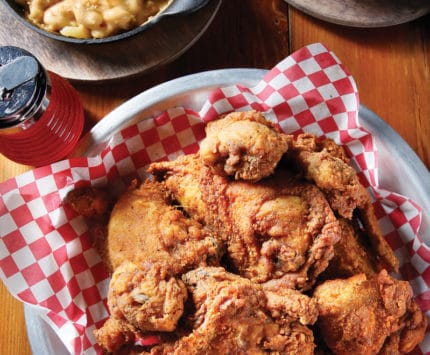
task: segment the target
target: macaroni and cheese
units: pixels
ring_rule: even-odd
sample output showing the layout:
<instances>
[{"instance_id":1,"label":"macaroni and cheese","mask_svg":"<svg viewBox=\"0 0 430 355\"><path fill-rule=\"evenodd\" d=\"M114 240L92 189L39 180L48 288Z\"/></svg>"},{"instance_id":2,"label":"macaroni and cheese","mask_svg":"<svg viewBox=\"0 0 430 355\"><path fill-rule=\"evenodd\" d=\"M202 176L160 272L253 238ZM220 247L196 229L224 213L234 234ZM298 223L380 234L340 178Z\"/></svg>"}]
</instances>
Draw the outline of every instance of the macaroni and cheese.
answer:
<instances>
[{"instance_id":1,"label":"macaroni and cheese","mask_svg":"<svg viewBox=\"0 0 430 355\"><path fill-rule=\"evenodd\" d=\"M64 36L78 38L103 38L128 30L135 28L143 24L167 6L172 0L15 0L27 9L27 19L39 27L50 32L57 32Z\"/></svg>"}]
</instances>

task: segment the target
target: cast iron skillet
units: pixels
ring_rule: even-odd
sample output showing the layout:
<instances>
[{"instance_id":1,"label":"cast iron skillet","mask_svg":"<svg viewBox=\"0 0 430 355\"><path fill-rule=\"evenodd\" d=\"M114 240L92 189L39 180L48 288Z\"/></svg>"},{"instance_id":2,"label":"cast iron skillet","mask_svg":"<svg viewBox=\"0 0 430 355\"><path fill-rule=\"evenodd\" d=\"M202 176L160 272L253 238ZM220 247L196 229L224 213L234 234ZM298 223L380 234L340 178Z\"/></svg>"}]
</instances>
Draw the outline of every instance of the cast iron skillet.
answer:
<instances>
[{"instance_id":1,"label":"cast iron skillet","mask_svg":"<svg viewBox=\"0 0 430 355\"><path fill-rule=\"evenodd\" d=\"M81 39L63 36L61 34L47 31L40 28L28 21L25 17L24 8L14 0L0 0L3 2L13 15L19 21L29 28L49 38L65 42L81 44L102 44L121 40L135 35L144 31L164 18L168 16L182 15L193 12L198 10L207 4L209 0L172 0L170 4L162 11L140 26L135 28L118 34L103 38L99 38Z\"/></svg>"}]
</instances>

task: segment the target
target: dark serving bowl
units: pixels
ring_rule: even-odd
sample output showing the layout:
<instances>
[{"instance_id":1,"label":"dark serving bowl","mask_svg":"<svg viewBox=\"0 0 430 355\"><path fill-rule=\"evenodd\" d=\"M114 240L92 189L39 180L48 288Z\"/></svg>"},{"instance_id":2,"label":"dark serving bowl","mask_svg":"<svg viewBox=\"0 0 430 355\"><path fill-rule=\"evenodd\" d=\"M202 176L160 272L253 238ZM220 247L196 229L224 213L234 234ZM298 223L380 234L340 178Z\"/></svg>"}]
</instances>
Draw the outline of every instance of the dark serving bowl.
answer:
<instances>
[{"instance_id":1,"label":"dark serving bowl","mask_svg":"<svg viewBox=\"0 0 430 355\"><path fill-rule=\"evenodd\" d=\"M167 16L184 15L184 14L196 11L208 3L209 0L172 0L166 8L162 10L156 15L152 17L145 23L133 29L110 36L103 38L87 38L83 39L64 36L59 33L47 31L37 26L26 19L25 14L25 9L14 0L0 0L5 4L15 18L29 28L40 34L49 38L65 42L81 44L100 44L117 41L128 38L144 31L158 22Z\"/></svg>"}]
</instances>

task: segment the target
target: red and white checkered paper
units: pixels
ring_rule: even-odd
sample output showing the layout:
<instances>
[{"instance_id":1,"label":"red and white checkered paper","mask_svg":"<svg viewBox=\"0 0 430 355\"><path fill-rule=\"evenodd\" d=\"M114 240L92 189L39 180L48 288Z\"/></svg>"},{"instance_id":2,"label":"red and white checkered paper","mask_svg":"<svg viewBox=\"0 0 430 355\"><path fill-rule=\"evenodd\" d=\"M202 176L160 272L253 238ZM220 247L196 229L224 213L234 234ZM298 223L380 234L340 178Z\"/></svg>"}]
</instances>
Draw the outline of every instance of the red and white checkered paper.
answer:
<instances>
[{"instance_id":1,"label":"red and white checkered paper","mask_svg":"<svg viewBox=\"0 0 430 355\"><path fill-rule=\"evenodd\" d=\"M102 152L96 157L73 158L30 171L0 184L0 276L10 292L23 302L37 306L71 353L80 354L101 353L95 342L92 330L101 326L108 316L106 301L109 277L98 254L92 246L84 220L61 202L69 191L77 186L90 185L101 186L123 184L135 177L145 178L145 168L150 162L165 159L173 159L179 155L196 152L204 135L205 122L218 118L220 114L236 110L256 109L264 112L268 118L277 123L287 133L309 132L332 138L346 147L360 178L374 198L376 211L385 236L399 258L401 266L401 277L411 281L419 306L430 315L430 251L418 234L422 216L419 206L409 199L378 187L378 157L373 137L359 126L358 117L359 100L354 80L334 54L321 44L312 44L297 51L279 63L253 88L236 85L213 90L199 112L180 107L173 108L156 117L144 120L115 134ZM428 333L424 341L413 354L430 353L430 337Z\"/></svg>"}]
</instances>

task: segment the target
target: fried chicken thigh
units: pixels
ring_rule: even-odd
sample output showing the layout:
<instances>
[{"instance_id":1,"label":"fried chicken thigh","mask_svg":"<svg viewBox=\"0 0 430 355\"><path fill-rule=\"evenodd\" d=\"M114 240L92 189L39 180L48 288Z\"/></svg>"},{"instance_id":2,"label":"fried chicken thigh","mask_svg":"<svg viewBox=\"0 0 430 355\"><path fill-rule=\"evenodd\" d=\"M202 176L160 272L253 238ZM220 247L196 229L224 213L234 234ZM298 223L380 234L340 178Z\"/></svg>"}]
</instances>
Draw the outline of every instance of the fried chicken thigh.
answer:
<instances>
[{"instance_id":1,"label":"fried chicken thigh","mask_svg":"<svg viewBox=\"0 0 430 355\"><path fill-rule=\"evenodd\" d=\"M233 112L217 120L208 123L206 130L207 137L201 142L200 149L200 154L204 163L214 168L218 174L230 176L234 176L237 180L240 179L252 181L257 181L272 174L282 156L288 149L292 137L281 132L276 128L274 124L266 119L261 112L253 111L246 112Z\"/></svg>"},{"instance_id":2,"label":"fried chicken thigh","mask_svg":"<svg viewBox=\"0 0 430 355\"><path fill-rule=\"evenodd\" d=\"M338 223L323 194L313 185L298 181L284 172L278 172L272 177L256 183L241 181L232 181L214 174L212 170L202 163L199 155L186 155L170 162L153 163L149 170L165 181L167 187L189 215L204 223L208 228L218 230L227 242L228 255L234 269L241 275L260 283L273 279L283 279L284 284L291 288L304 290L310 287L319 273L324 270L333 254L333 246L338 240L340 235Z\"/></svg>"},{"instance_id":3,"label":"fried chicken thigh","mask_svg":"<svg viewBox=\"0 0 430 355\"><path fill-rule=\"evenodd\" d=\"M164 344L160 346L158 351L154 348L153 353L174 354L262 354L266 353L283 354L313 354L314 346L312 331L306 326L302 324L292 315L288 322L286 315L282 321L272 318L267 310L267 303L265 294L261 286L237 275L227 272L221 267L205 267L196 269L184 274L182 278L190 293L195 312L190 321L192 330L189 335L183 336L173 344ZM313 301L308 297L304 296L309 303ZM305 313L302 318L309 318ZM310 316L314 321L314 316Z\"/></svg>"},{"instance_id":4,"label":"fried chicken thigh","mask_svg":"<svg viewBox=\"0 0 430 355\"><path fill-rule=\"evenodd\" d=\"M408 282L395 280L384 270L372 278L368 278L363 274L359 274L347 279L329 280L315 288L314 295L320 311L317 326L327 346L336 354L404 354L413 350L415 346L422 341L427 325L427 319L418 308L412 297L413 295L411 287Z\"/></svg>"}]
</instances>

